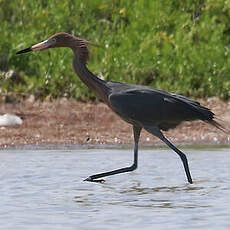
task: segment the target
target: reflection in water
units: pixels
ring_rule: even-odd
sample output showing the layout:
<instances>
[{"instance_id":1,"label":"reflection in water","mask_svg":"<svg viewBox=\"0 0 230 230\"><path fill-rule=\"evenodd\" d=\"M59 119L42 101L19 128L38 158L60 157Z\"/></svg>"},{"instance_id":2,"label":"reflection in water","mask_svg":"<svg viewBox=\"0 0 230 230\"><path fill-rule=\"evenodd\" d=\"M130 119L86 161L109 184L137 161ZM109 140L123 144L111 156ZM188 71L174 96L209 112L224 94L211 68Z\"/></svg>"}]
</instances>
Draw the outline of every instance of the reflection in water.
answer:
<instances>
[{"instance_id":1,"label":"reflection in water","mask_svg":"<svg viewBox=\"0 0 230 230\"><path fill-rule=\"evenodd\" d=\"M206 229L210 230L221 229L229 229L230 200L229 161L229 151L218 149L211 151L189 151L190 163L194 178L194 184L190 185L185 180L181 166L171 153L171 151L163 150L146 150L141 153L139 169L134 172L108 178L105 184L90 183L81 181L92 171L104 171L105 167L112 168L121 165L121 162L129 162L129 150L94 150L49 151L30 151L0 152L1 162L0 185L0 224L2 229L24 229L36 230L59 229L65 230L76 229L90 229L106 230L129 229L143 229L147 230L158 229ZM172 178L167 176L173 174Z\"/></svg>"},{"instance_id":2,"label":"reflection in water","mask_svg":"<svg viewBox=\"0 0 230 230\"><path fill-rule=\"evenodd\" d=\"M134 186L125 190L120 192L125 194L128 193L133 193L137 195L149 194L159 192L168 192L172 193L180 191L186 191L201 190L204 188L202 187L197 187L199 186L194 187L194 186L189 185L187 186L180 186L182 187L176 186L169 187L165 186L161 187L147 188Z\"/></svg>"},{"instance_id":3,"label":"reflection in water","mask_svg":"<svg viewBox=\"0 0 230 230\"><path fill-rule=\"evenodd\" d=\"M104 184L101 188L103 188L105 193L102 201L99 202L103 205L107 204L115 206L120 205L128 207L157 208L207 208L212 206L200 203L189 200L183 199L185 194L189 195L189 193L193 194L195 192L201 195L206 193L205 187L196 185L185 184L181 186L161 186L149 188L150 187L141 187L141 182L135 181L135 185L126 188L120 187L117 184L113 186ZM84 206L93 206L98 203L97 196L93 193L83 194L74 197L73 201ZM196 181L196 184L199 184L199 181ZM79 189L77 192L79 194ZM114 194L110 195L107 194Z\"/></svg>"}]
</instances>

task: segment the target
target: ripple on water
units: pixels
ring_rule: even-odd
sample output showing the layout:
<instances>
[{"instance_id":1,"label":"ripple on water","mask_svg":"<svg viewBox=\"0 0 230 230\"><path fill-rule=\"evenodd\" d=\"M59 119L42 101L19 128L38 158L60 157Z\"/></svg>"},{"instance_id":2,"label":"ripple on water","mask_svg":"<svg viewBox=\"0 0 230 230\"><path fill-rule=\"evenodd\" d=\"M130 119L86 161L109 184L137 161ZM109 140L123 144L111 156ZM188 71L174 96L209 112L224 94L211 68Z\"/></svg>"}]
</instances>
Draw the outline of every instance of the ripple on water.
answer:
<instances>
[{"instance_id":1,"label":"ripple on water","mask_svg":"<svg viewBox=\"0 0 230 230\"><path fill-rule=\"evenodd\" d=\"M83 182L83 179L93 173L114 169L129 163L132 159L132 150L101 149L85 150L76 149L67 151L58 150L14 151L4 151L0 152L1 161L0 188L1 197L0 202L0 222L2 229L26 229L60 229L64 230L73 229L116 229L120 228L133 229L179 229L183 228L212 229L230 229L229 222L230 205L229 196L230 191L229 170L229 149L199 150L186 150L195 184L190 185L186 182L181 162L171 151L159 149L140 151L139 167L137 171L106 178L106 184L99 184Z\"/></svg>"}]
</instances>

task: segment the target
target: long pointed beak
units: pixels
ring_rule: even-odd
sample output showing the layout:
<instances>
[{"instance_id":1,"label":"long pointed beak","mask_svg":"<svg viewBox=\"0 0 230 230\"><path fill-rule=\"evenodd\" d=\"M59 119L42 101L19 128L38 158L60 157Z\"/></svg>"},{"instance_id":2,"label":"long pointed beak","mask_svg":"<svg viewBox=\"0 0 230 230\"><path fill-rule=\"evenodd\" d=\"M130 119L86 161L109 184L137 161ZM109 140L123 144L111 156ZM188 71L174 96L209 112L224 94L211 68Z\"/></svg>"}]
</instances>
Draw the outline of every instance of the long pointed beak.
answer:
<instances>
[{"instance_id":1,"label":"long pointed beak","mask_svg":"<svg viewBox=\"0 0 230 230\"><path fill-rule=\"evenodd\" d=\"M48 48L49 48L50 44L49 40L46 40L42 42L37 44L30 47L17 52L16 54L20 54L28 52L35 50L42 50Z\"/></svg>"},{"instance_id":2,"label":"long pointed beak","mask_svg":"<svg viewBox=\"0 0 230 230\"><path fill-rule=\"evenodd\" d=\"M30 47L28 48L27 48L17 52L16 54L20 54L32 51L31 47Z\"/></svg>"}]
</instances>

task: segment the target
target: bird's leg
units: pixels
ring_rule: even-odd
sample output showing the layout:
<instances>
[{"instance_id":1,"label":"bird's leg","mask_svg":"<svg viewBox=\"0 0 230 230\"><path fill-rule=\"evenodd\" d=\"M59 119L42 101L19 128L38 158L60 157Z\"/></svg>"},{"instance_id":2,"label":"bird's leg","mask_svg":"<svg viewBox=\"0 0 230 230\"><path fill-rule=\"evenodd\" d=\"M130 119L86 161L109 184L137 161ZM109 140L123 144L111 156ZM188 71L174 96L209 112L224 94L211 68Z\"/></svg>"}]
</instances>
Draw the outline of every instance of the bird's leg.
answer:
<instances>
[{"instance_id":1,"label":"bird's leg","mask_svg":"<svg viewBox=\"0 0 230 230\"><path fill-rule=\"evenodd\" d=\"M102 179L96 180L99 178L100 178L117 174L128 172L132 171L136 169L138 164L138 145L141 129L141 127L133 126L134 142L135 142L134 149L134 160L133 164L129 167L125 167L120 169L115 170L106 172L93 175L90 176L83 181L87 181L94 182L102 183L105 181Z\"/></svg>"},{"instance_id":2,"label":"bird's leg","mask_svg":"<svg viewBox=\"0 0 230 230\"><path fill-rule=\"evenodd\" d=\"M186 174L188 182L191 184L193 183L189 168L188 161L186 155L172 144L169 140L164 137L162 140L171 148L179 155L183 163L183 164Z\"/></svg>"},{"instance_id":3,"label":"bird's leg","mask_svg":"<svg viewBox=\"0 0 230 230\"><path fill-rule=\"evenodd\" d=\"M145 127L146 130L152 134L158 137L159 138L172 149L179 155L183 163L183 164L186 174L188 182L191 184L193 183L189 168L189 167L186 155L172 144L167 138L165 138L161 131L160 132L159 128L153 127Z\"/></svg>"}]
</instances>

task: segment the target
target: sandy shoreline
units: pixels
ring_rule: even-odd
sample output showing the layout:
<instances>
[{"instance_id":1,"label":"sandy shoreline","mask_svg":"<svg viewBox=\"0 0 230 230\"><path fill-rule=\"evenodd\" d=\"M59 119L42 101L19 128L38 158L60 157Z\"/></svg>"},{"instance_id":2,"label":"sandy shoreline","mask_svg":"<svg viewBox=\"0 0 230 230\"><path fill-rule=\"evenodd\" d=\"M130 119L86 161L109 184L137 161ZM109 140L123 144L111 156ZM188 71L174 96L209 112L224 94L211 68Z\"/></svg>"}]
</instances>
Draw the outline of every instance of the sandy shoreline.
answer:
<instances>
[{"instance_id":1,"label":"sandy shoreline","mask_svg":"<svg viewBox=\"0 0 230 230\"><path fill-rule=\"evenodd\" d=\"M0 127L0 149L11 147L30 145L48 146L67 145L129 145L133 144L132 127L123 121L102 103L83 103L72 100L67 100L65 98L51 102L25 101L18 103L6 103L0 102L0 114L8 113L17 115L23 118L23 123L21 126L9 127ZM230 134L226 134L203 122L199 121L193 122L186 122L176 128L164 133L174 144L221 145L230 145ZM230 104L222 101L216 98L200 99L201 104L211 109L216 115L216 117L222 120L222 124L230 131ZM148 146L155 145L162 145L161 141L142 130L140 144Z\"/></svg>"}]
</instances>

